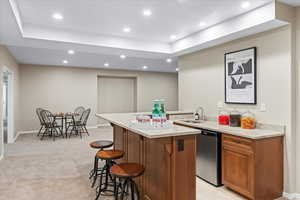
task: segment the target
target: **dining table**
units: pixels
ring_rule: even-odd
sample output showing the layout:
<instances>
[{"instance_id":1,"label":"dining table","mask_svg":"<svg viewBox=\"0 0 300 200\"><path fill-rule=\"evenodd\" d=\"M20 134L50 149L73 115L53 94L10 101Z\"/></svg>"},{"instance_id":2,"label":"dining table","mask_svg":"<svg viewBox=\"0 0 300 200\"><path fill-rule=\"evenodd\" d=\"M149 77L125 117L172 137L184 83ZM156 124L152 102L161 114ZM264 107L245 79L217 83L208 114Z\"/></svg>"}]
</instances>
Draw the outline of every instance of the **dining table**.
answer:
<instances>
[{"instance_id":1,"label":"dining table","mask_svg":"<svg viewBox=\"0 0 300 200\"><path fill-rule=\"evenodd\" d=\"M79 113L71 112L65 112L67 113L61 112L56 112L58 113L54 113L53 116L54 120L52 121L61 120L61 130L64 135L65 133L65 135L67 139L68 123L68 119L70 119L69 123L70 122L75 122L75 117L80 115Z\"/></svg>"}]
</instances>

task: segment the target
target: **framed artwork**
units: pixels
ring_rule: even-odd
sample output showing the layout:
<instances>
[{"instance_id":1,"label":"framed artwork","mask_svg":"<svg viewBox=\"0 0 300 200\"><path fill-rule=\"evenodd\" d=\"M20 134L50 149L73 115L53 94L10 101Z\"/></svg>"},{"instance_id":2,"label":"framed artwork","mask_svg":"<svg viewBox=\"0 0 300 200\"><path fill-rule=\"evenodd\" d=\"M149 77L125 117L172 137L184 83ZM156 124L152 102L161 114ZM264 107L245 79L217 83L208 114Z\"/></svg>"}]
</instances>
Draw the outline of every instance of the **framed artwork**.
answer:
<instances>
[{"instance_id":1,"label":"framed artwork","mask_svg":"<svg viewBox=\"0 0 300 200\"><path fill-rule=\"evenodd\" d=\"M257 60L256 46L251 48L245 49L233 52L227 53L225 55L225 103L230 104L257 104L257 98L256 75L256 67L257 63L256 58Z\"/></svg>"}]
</instances>

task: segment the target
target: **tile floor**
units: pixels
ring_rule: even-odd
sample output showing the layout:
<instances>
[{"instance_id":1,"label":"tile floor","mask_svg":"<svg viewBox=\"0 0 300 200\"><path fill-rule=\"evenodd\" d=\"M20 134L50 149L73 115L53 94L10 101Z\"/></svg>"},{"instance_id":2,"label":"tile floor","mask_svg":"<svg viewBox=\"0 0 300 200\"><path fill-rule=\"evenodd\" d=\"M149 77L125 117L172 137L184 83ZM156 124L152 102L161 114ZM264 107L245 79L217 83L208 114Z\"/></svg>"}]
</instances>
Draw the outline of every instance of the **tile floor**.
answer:
<instances>
[{"instance_id":1,"label":"tile floor","mask_svg":"<svg viewBox=\"0 0 300 200\"><path fill-rule=\"evenodd\" d=\"M102 139L107 139L112 140L112 129L108 127L107 128L93 129L90 130L90 136L82 139L78 137L74 137L70 139L58 139L54 141L47 139L41 141L33 134L20 135L15 144L6 145L6 156L4 160L0 161L0 200L92 200L95 198L95 190L90 188L90 184L87 175L92 166L93 158L95 150L91 149L88 144L93 140ZM243 198L224 187L216 188L197 178L197 200L243 200ZM108 197L101 197L100 200L111 200L114 198Z\"/></svg>"}]
</instances>

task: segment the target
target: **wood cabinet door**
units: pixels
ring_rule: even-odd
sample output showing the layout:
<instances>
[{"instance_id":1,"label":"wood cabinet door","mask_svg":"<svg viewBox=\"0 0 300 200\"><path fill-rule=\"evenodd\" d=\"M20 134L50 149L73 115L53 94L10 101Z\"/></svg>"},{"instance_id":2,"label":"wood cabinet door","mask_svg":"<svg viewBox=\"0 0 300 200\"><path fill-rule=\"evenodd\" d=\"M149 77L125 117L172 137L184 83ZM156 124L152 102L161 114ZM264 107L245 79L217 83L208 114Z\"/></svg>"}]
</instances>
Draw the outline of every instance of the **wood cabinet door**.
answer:
<instances>
[{"instance_id":1,"label":"wood cabinet door","mask_svg":"<svg viewBox=\"0 0 300 200\"><path fill-rule=\"evenodd\" d=\"M196 200L196 137L194 134L189 136L181 136L173 137L172 164L172 172L173 172L172 176L173 180L172 179L173 189L173 200Z\"/></svg>"},{"instance_id":2,"label":"wood cabinet door","mask_svg":"<svg viewBox=\"0 0 300 200\"><path fill-rule=\"evenodd\" d=\"M151 139L145 138L144 144L144 148L145 154L144 161L146 168L143 181L144 181L143 186L143 190L144 192L142 200L171 200L172 198L171 189L172 185L171 178L171 166L172 142L171 138L159 139Z\"/></svg>"},{"instance_id":3,"label":"wood cabinet door","mask_svg":"<svg viewBox=\"0 0 300 200\"><path fill-rule=\"evenodd\" d=\"M141 149L142 145L142 136L141 136L130 131L128 131L127 136L127 161L129 162L140 163L141 165L141 157L142 153Z\"/></svg>"},{"instance_id":4,"label":"wood cabinet door","mask_svg":"<svg viewBox=\"0 0 300 200\"><path fill-rule=\"evenodd\" d=\"M251 199L255 198L254 197L254 156L253 152L245 150L239 148L226 145L223 145L222 152L222 180L224 185L246 196Z\"/></svg>"},{"instance_id":5,"label":"wood cabinet door","mask_svg":"<svg viewBox=\"0 0 300 200\"><path fill-rule=\"evenodd\" d=\"M138 163L144 165L142 158L145 153L143 150L143 137L137 134L130 131L128 131L127 134L127 162L132 163ZM137 184L139 188L140 194L143 194L143 188L142 186L143 176L139 177L134 179Z\"/></svg>"},{"instance_id":6,"label":"wood cabinet door","mask_svg":"<svg viewBox=\"0 0 300 200\"><path fill-rule=\"evenodd\" d=\"M118 163L122 162L126 162L127 160L127 130L126 130L121 127L114 125L114 133L113 137L114 143L114 149L123 150L125 152L125 156L122 158L117 160L116 162Z\"/></svg>"}]
</instances>

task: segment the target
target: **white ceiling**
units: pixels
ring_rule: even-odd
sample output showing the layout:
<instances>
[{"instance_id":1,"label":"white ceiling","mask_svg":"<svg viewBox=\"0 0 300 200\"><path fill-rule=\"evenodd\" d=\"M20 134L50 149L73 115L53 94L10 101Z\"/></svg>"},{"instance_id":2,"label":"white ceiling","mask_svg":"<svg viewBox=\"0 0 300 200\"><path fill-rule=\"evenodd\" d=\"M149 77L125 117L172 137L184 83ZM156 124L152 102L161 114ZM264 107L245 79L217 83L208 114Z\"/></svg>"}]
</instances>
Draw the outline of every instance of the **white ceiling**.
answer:
<instances>
[{"instance_id":1,"label":"white ceiling","mask_svg":"<svg viewBox=\"0 0 300 200\"><path fill-rule=\"evenodd\" d=\"M251 6L245 9L241 7L242 0L147 0L63 0L16 0L19 8L22 21L24 26L30 25L36 27L68 31L83 34L99 34L103 35L127 37L135 39L163 42L171 42L170 35L175 34L179 39L200 30L241 14L270 2L270 0L251 0ZM50 17L55 11L63 14L65 20L59 21L55 21ZM149 18L142 15L143 9L151 9L153 13ZM133 30L129 33L124 33L122 30L124 26L129 26ZM199 27L200 22L205 22L208 26Z\"/></svg>"},{"instance_id":2,"label":"white ceiling","mask_svg":"<svg viewBox=\"0 0 300 200\"><path fill-rule=\"evenodd\" d=\"M174 72L177 66L176 47L182 50L187 49L186 40L190 45L198 41L190 38L197 38L195 34L200 32L207 39L214 35L219 35L223 31L228 31L228 25L236 30L236 34L230 33L230 37L222 37L226 39L212 42L215 44L269 29L282 25L271 20L272 12L272 5L268 6L272 0L248 0L252 4L247 8L240 7L244 0L124 0L42 0L0 0L0 19L5 19L0 21L0 43L7 45L12 53L20 63L25 63L49 65L62 65L62 60L69 60L68 66L104 68L105 61L110 64L109 68L118 69L141 70L144 65L148 66L147 71L155 71ZM54 20L51 16L56 12L61 13L65 18L60 21ZM153 14L148 17L142 15L143 9L151 9ZM126 34L121 30L128 25L132 31ZM299 4L299 0L281 0L288 3L296 5L295 1ZM67 49L73 49L77 52L71 56L67 54ZM169 39L171 34L175 34L178 38L174 40ZM127 59L120 59L120 54L127 54ZM172 57L173 63L167 63L166 59ZM206 26L198 26L202 22L206 22ZM208 44L206 40L203 46L207 48ZM270 10L269 16L264 10ZM240 29L245 28L247 33ZM239 24L250 25L247 27ZM257 24L252 24L253 20Z\"/></svg>"}]
</instances>

